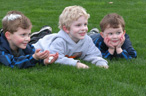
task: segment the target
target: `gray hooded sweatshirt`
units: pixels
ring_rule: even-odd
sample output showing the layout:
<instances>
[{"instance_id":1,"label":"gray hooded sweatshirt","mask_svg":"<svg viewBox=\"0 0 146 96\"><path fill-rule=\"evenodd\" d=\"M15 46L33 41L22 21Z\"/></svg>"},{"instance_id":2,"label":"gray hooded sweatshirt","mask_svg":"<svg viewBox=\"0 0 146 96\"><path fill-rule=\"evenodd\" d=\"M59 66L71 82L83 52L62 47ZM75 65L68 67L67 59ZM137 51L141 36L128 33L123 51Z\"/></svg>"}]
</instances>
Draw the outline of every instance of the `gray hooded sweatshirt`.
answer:
<instances>
[{"instance_id":1,"label":"gray hooded sweatshirt","mask_svg":"<svg viewBox=\"0 0 146 96\"><path fill-rule=\"evenodd\" d=\"M50 51L50 54L55 54L57 51L59 54L59 55L58 59L54 62L57 63L63 64L76 66L76 65L79 60L78 60L74 58L79 58L79 59L91 62L92 64L96 64L98 66L107 66L107 62L106 60L102 58L101 52L99 50L95 45L92 40L88 35L85 35L85 38L81 40L78 41L78 43L76 43L71 39L67 33L62 30L61 30L56 34L50 34L45 36L33 45L34 45L35 49L41 49L41 51L48 50Z\"/></svg>"}]
</instances>

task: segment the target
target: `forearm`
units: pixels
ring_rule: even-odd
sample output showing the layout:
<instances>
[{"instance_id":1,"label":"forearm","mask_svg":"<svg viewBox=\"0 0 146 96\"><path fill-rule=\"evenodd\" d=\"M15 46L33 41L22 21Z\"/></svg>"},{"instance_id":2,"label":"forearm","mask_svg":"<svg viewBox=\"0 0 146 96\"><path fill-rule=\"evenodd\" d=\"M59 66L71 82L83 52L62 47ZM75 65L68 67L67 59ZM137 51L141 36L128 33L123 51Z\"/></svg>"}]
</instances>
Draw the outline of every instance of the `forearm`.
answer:
<instances>
[{"instance_id":1,"label":"forearm","mask_svg":"<svg viewBox=\"0 0 146 96\"><path fill-rule=\"evenodd\" d=\"M8 55L4 54L6 55L0 55L0 62L6 66L9 66L13 68L15 66L17 66L19 68L25 68L33 66L36 66L34 65L38 62L34 59L33 58L33 57L28 55L26 56L15 57L12 55L6 54Z\"/></svg>"},{"instance_id":2,"label":"forearm","mask_svg":"<svg viewBox=\"0 0 146 96\"><path fill-rule=\"evenodd\" d=\"M61 58L57 57L59 58L54 62L57 63L64 64L65 65L69 65L76 66L76 65L79 60L75 60L72 58L63 57Z\"/></svg>"},{"instance_id":3,"label":"forearm","mask_svg":"<svg viewBox=\"0 0 146 96\"><path fill-rule=\"evenodd\" d=\"M126 50L124 50L119 54L117 54L117 57L121 58L130 59L132 58L128 53Z\"/></svg>"}]
</instances>

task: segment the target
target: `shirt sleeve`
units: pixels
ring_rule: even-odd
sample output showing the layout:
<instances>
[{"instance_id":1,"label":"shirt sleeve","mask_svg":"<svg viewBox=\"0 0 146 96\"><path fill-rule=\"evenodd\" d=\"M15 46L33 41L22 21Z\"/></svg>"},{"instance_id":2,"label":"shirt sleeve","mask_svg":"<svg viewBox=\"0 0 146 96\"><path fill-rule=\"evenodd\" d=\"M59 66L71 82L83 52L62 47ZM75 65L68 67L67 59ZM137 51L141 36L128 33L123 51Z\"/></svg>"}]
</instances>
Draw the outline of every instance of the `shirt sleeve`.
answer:
<instances>
[{"instance_id":1,"label":"shirt sleeve","mask_svg":"<svg viewBox=\"0 0 146 96\"><path fill-rule=\"evenodd\" d=\"M107 51L101 50L103 58L105 58L112 59L113 57L113 55L108 52L110 51L106 50Z\"/></svg>"},{"instance_id":2,"label":"shirt sleeve","mask_svg":"<svg viewBox=\"0 0 146 96\"><path fill-rule=\"evenodd\" d=\"M118 54L117 55L117 56L122 58L129 59L136 58L137 56L137 52L136 51L132 46L132 44L130 40L128 35L126 33L125 36L125 41L122 47L123 51L122 53Z\"/></svg>"},{"instance_id":3,"label":"shirt sleeve","mask_svg":"<svg viewBox=\"0 0 146 96\"><path fill-rule=\"evenodd\" d=\"M94 35L97 37L93 37L97 39L94 39L92 38L94 43L99 50L100 50L103 57L104 58L112 59L113 57L113 55L109 53L108 48L104 43L104 42L101 36L98 36Z\"/></svg>"},{"instance_id":4,"label":"shirt sleeve","mask_svg":"<svg viewBox=\"0 0 146 96\"><path fill-rule=\"evenodd\" d=\"M94 45L93 41L89 38L88 42L89 40L88 45L88 49L85 56L83 60L88 61L89 61L93 64L96 64L98 66L104 66L102 65L107 66L108 64L108 62L104 59L102 57L100 50Z\"/></svg>"},{"instance_id":5,"label":"shirt sleeve","mask_svg":"<svg viewBox=\"0 0 146 96\"><path fill-rule=\"evenodd\" d=\"M11 54L1 50L0 53L0 62L7 66L9 66L13 68L15 66L17 66L19 68L26 68L31 67L37 65L35 64L39 62L40 61L36 61L32 56L32 53L34 53L34 50L32 45L31 48L27 48L25 51L27 52L27 55L22 55L18 57L15 57Z\"/></svg>"}]
</instances>

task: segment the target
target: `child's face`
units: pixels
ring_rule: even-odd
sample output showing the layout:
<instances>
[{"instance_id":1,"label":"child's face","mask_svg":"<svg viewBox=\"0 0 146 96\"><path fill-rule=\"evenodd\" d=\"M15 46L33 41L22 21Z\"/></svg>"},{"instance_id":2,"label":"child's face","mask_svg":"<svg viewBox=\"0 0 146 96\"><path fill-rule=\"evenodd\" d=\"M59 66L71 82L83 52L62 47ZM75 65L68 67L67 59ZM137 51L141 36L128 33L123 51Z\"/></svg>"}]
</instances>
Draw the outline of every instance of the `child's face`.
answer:
<instances>
[{"instance_id":1,"label":"child's face","mask_svg":"<svg viewBox=\"0 0 146 96\"><path fill-rule=\"evenodd\" d=\"M30 41L31 27L28 29L23 29L19 27L17 31L12 34L10 32L8 42L9 42L11 49L17 51L18 48L25 49L29 41Z\"/></svg>"},{"instance_id":2,"label":"child's face","mask_svg":"<svg viewBox=\"0 0 146 96\"><path fill-rule=\"evenodd\" d=\"M101 32L101 36L105 39L106 38L108 38L109 42L114 46L116 47L119 43L121 39L125 34L125 30L124 32L122 28L120 24L119 28L114 28L108 27L103 31L105 32Z\"/></svg>"},{"instance_id":3,"label":"child's face","mask_svg":"<svg viewBox=\"0 0 146 96\"><path fill-rule=\"evenodd\" d=\"M87 23L88 23L88 19L87 19L83 16L81 16L77 21L73 21L73 22L70 27L70 30L67 30L67 32L73 41L77 43L79 40L84 39L85 36L88 30Z\"/></svg>"}]
</instances>

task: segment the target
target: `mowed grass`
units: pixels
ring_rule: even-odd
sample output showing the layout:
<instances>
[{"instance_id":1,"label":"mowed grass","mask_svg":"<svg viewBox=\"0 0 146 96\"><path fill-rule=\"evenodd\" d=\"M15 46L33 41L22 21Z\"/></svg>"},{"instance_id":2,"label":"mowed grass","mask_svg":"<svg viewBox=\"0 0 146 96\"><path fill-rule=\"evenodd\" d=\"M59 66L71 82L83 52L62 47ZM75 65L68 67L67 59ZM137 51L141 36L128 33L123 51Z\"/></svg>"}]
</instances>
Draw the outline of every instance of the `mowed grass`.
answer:
<instances>
[{"instance_id":1,"label":"mowed grass","mask_svg":"<svg viewBox=\"0 0 146 96\"><path fill-rule=\"evenodd\" d=\"M29 0L31 1L25 0L1 0L0 7L0 19L2 19L8 11L12 10L16 10L20 11L30 18L33 25L32 32L39 31L42 26L47 25L51 26L53 30L53 33L57 33L59 31L58 26L58 18L61 13L65 7L72 5L79 5L84 7L90 15L90 18L88 22L88 26L89 30L95 27L99 28L99 24L101 20L106 14L111 13L117 13L121 15L125 19L126 25L125 29L130 38L133 46L137 52L138 56L136 59L130 60L121 59L109 61L109 69L100 68L88 62L80 61L90 66L90 69L78 69L72 66L57 64L53 64L48 66L44 66L38 65L34 67L26 69L20 69L16 68L12 69L1 64L0 67L0 96L146 96L146 35L146 0L112 0L113 4L109 4L110 1L106 0Z\"/></svg>"}]
</instances>

